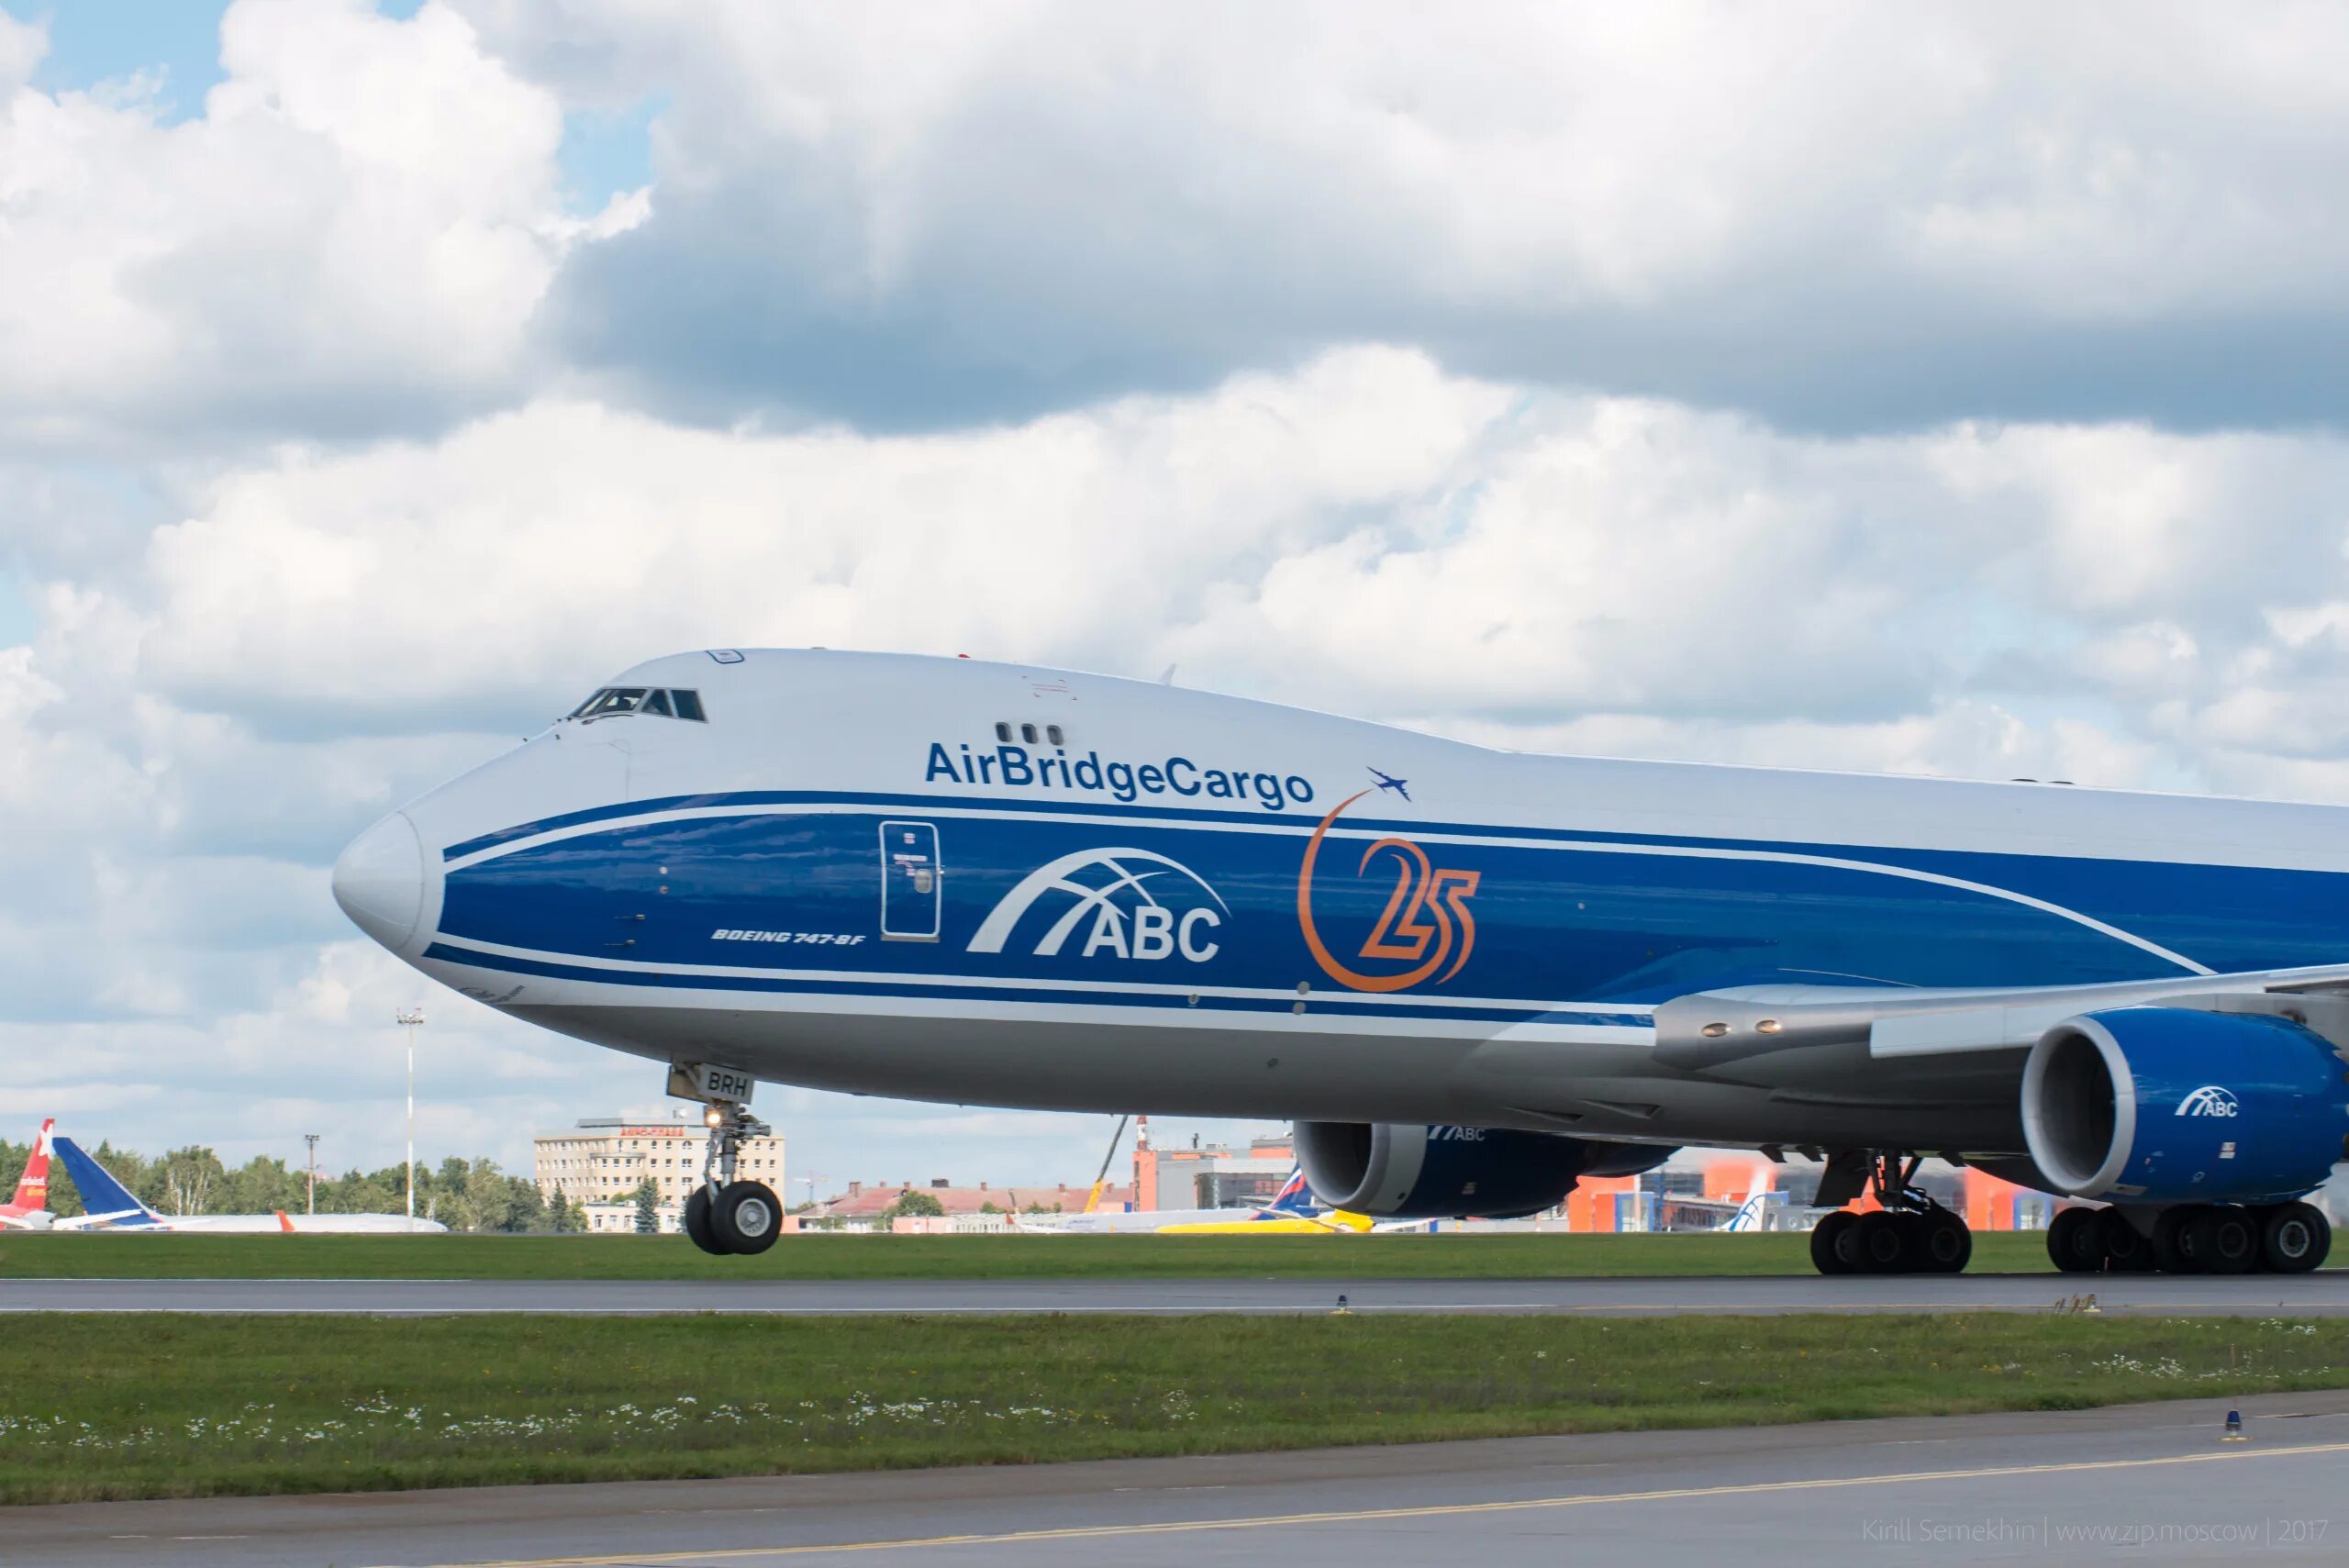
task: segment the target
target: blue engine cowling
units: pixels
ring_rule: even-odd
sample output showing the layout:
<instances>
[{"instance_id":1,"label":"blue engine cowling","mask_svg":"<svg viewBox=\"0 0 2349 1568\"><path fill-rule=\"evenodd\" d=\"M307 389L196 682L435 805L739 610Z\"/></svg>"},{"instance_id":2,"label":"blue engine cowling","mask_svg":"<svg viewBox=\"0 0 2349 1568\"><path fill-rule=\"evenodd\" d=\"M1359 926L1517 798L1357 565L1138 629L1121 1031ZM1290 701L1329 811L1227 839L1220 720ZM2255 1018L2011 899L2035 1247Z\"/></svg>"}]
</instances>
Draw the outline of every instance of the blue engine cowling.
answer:
<instances>
[{"instance_id":1,"label":"blue engine cowling","mask_svg":"<svg viewBox=\"0 0 2349 1568\"><path fill-rule=\"evenodd\" d=\"M2349 1066L2329 1043L2299 1022L2278 1016L2148 1006L2083 1014L2053 1027L2035 1044L2026 1064L2021 1102L2032 1160L2059 1192L2120 1203L2269 1202L2297 1197L2322 1184L2349 1148Z\"/></svg>"},{"instance_id":2,"label":"blue engine cowling","mask_svg":"<svg viewBox=\"0 0 2349 1568\"><path fill-rule=\"evenodd\" d=\"M1295 1128L1297 1157L1314 1195L1328 1207L1391 1218L1513 1218L1542 1212L1562 1202L1580 1177L1633 1175L1659 1165L1675 1151L1670 1148L1597 1142L1540 1132L1442 1125L1300 1122Z\"/></svg>"}]
</instances>

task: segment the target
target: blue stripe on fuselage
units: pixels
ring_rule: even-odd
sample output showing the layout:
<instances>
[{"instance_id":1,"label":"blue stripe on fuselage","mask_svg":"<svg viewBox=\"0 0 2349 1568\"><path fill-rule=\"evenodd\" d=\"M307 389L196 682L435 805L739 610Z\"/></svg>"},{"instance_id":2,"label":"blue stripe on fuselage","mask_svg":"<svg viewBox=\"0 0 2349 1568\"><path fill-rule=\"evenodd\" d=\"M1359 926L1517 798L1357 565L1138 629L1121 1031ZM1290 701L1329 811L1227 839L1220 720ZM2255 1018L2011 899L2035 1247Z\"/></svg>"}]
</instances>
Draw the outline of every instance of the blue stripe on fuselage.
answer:
<instances>
[{"instance_id":1,"label":"blue stripe on fuselage","mask_svg":"<svg viewBox=\"0 0 2349 1568\"><path fill-rule=\"evenodd\" d=\"M551 817L449 847L448 859L515 846L449 872L440 930L451 940L531 950L539 962L827 970L905 984L917 972L1063 984L1076 991L1101 980L1272 990L1308 983L1319 1001L1348 995L1307 949L1295 894L1304 833L1318 817L946 797L755 792L674 797ZM1475 878L1457 906L1475 923L1475 947L1454 978L1411 985L1411 1005L1443 1008L1445 996L1649 1000L1706 986L1797 977L1939 986L2071 984L2172 976L2179 965L2070 919L1978 893L1869 872L1740 857L1812 853L1975 882L2054 903L2222 971L2339 961L2349 947L2349 886L2332 873L2168 863L1460 827L1347 817L1344 833L1387 832L1422 843L1434 869ZM1031 873L1071 852L1133 849L1196 872L1219 907L1196 920L1191 949L1144 959L1099 942L1085 911L1052 952L1037 951L1083 891L1047 892L996 952L970 951L987 914ZM1315 908L1330 952L1361 972L1390 974L1411 965L1365 957L1404 865L1397 854L1362 873L1363 838L1332 839L1316 878ZM935 825L943 874L938 942L880 940L881 821L913 817ZM1174 917L1210 904L1183 877L1152 862L1128 868ZM543 834L607 820L611 828L530 843ZM716 932L746 930L761 940L718 940ZM678 985L734 984L680 975Z\"/></svg>"},{"instance_id":2,"label":"blue stripe on fuselage","mask_svg":"<svg viewBox=\"0 0 2349 1568\"><path fill-rule=\"evenodd\" d=\"M616 969L486 951L455 942L435 942L421 955L426 959L527 975L655 989L731 990L755 993L990 1002L1009 1005L1115 1006L1190 1013L1236 1012L1295 1016L1296 1005L1292 999L1212 995L1197 999L1181 992L1117 992L1088 988L973 985L934 976L866 980L842 977L764 976ZM1449 1006L1430 1001L1386 1007L1341 992L1318 992L1309 999L1308 1013L1372 1018L1517 1023L1645 1029L1653 1027L1646 1014L1486 1006Z\"/></svg>"}]
</instances>

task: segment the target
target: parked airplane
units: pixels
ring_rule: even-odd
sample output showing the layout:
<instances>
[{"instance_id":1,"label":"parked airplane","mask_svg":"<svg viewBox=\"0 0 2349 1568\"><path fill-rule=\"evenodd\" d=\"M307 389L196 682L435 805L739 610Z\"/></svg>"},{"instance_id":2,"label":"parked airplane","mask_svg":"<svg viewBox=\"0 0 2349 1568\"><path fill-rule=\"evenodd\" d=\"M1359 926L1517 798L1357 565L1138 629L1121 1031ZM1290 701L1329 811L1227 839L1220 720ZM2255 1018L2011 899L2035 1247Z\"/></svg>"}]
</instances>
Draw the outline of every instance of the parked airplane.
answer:
<instances>
[{"instance_id":1,"label":"parked airplane","mask_svg":"<svg viewBox=\"0 0 2349 1568\"><path fill-rule=\"evenodd\" d=\"M2331 1228L2301 1197L2326 1179L2349 1133L2349 809L2075 788L1518 754L1165 685L952 659L718 649L641 664L530 741L370 827L337 862L335 895L362 929L427 974L510 1015L662 1063L673 1093L706 1103L713 1154L687 1221L713 1251L770 1245L782 1207L772 1190L733 1176L754 1079L975 1104L1294 1119L1308 1180L1323 1202L1381 1218L1537 1212L1583 1177L1649 1169L1680 1143L1796 1150L1824 1162L1819 1203L1839 1209L1872 1188L1882 1210L1831 1215L1812 1236L1822 1271L1963 1268L1970 1232L1912 1184L1920 1152L1944 1153L2033 1187L2105 1204L2066 1210L2049 1240L2066 1268L2311 1269L2326 1255ZM1414 798L1359 783L1373 759Z\"/></svg>"},{"instance_id":2,"label":"parked airplane","mask_svg":"<svg viewBox=\"0 0 2349 1568\"><path fill-rule=\"evenodd\" d=\"M85 1214L58 1221L57 1229L124 1233L368 1233L446 1232L446 1225L423 1218L411 1222L403 1215L372 1214L295 1215L283 1210L262 1213L164 1217L140 1201L71 1138L58 1137L54 1147L83 1199Z\"/></svg>"},{"instance_id":3,"label":"parked airplane","mask_svg":"<svg viewBox=\"0 0 2349 1568\"><path fill-rule=\"evenodd\" d=\"M1126 1211L1089 1211L1039 1229L1064 1235L1102 1234L1152 1234L1195 1230L1199 1227L1255 1229L1286 1220L1308 1218L1321 1213L1300 1168L1294 1170L1272 1198L1260 1205L1175 1210Z\"/></svg>"},{"instance_id":4,"label":"parked airplane","mask_svg":"<svg viewBox=\"0 0 2349 1568\"><path fill-rule=\"evenodd\" d=\"M1170 1222L1158 1227L1159 1235L1249 1235L1360 1233L1381 1228L1369 1216L1318 1205L1301 1166L1295 1169L1269 1204L1248 1213L1235 1216L1230 1210L1202 1215L1170 1217Z\"/></svg>"},{"instance_id":5,"label":"parked airplane","mask_svg":"<svg viewBox=\"0 0 2349 1568\"><path fill-rule=\"evenodd\" d=\"M11 1201L0 1205L0 1229L46 1230L51 1228L55 1218L48 1207L48 1171L50 1165L54 1118L43 1120Z\"/></svg>"}]
</instances>

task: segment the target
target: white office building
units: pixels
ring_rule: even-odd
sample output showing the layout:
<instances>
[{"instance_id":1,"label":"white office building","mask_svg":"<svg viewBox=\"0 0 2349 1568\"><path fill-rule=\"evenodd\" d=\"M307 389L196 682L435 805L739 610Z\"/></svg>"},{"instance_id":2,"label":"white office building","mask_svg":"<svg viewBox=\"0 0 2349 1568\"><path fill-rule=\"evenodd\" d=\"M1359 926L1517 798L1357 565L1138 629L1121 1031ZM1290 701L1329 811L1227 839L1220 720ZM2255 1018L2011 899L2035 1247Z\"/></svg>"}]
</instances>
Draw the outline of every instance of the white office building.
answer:
<instances>
[{"instance_id":1,"label":"white office building","mask_svg":"<svg viewBox=\"0 0 2349 1568\"><path fill-rule=\"evenodd\" d=\"M640 1184L650 1178L658 1195L662 1230L677 1230L685 1199L702 1179L708 1139L698 1120L641 1121L608 1118L582 1119L574 1128L535 1134L534 1176L542 1196L559 1193L585 1214L591 1233L632 1233L635 1226L634 1195ZM762 1181L787 1203L782 1137L743 1140L737 1169L738 1179Z\"/></svg>"}]
</instances>

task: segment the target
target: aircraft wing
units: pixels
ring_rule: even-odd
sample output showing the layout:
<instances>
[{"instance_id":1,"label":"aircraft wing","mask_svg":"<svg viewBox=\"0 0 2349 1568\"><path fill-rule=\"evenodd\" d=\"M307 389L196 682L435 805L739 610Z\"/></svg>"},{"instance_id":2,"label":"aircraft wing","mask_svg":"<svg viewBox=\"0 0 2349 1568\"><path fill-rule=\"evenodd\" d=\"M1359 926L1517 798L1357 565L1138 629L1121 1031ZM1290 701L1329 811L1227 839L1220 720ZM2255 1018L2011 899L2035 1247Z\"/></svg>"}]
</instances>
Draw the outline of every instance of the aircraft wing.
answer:
<instances>
[{"instance_id":1,"label":"aircraft wing","mask_svg":"<svg viewBox=\"0 0 2349 1568\"><path fill-rule=\"evenodd\" d=\"M1745 1065L1779 1053L1815 1048L1865 1046L1867 1057L1879 1061L2027 1050L2048 1028L2078 1013L2134 1006L2163 1006L2292 1014L2320 1034L2349 1045L2349 963L2233 973L2196 973L2159 979L2069 986L1941 989L1790 984L1742 986L1684 995L1654 1007L1655 1060L1662 1065L1694 1071Z\"/></svg>"}]
</instances>

